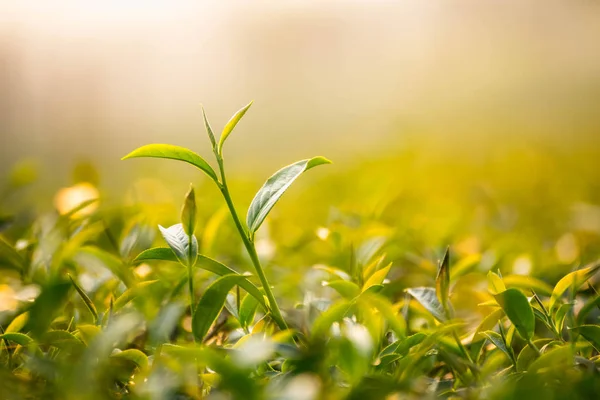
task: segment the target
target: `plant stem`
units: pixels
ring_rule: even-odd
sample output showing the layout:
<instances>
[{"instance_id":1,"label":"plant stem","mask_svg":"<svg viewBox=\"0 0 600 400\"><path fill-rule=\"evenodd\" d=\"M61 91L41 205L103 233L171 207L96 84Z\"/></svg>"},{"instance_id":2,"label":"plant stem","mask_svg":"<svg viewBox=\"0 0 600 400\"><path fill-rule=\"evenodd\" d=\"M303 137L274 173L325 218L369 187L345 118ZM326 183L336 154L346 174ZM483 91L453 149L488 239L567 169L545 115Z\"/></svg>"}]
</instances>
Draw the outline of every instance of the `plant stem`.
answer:
<instances>
[{"instance_id":1,"label":"plant stem","mask_svg":"<svg viewBox=\"0 0 600 400\"><path fill-rule=\"evenodd\" d=\"M537 356L540 356L541 354L540 350L537 347L533 342L531 339L527 339L527 342L532 349L536 352Z\"/></svg>"},{"instance_id":2,"label":"plant stem","mask_svg":"<svg viewBox=\"0 0 600 400\"><path fill-rule=\"evenodd\" d=\"M193 266L191 262L188 262L188 282L190 298L190 307L192 318L193 318L195 311L195 298L194 281ZM191 261L192 255L192 245L193 235L189 234L189 248L188 253L189 253L188 257Z\"/></svg>"},{"instance_id":3,"label":"plant stem","mask_svg":"<svg viewBox=\"0 0 600 400\"><path fill-rule=\"evenodd\" d=\"M265 274L261 265L253 242L250 238L246 230L242 224L236 211L227 185L223 163L223 158L215 152L219 167L221 178L220 190L226 202L237 229L240 235L263 287L269 303L269 308L273 318L281 330L287 329L287 325L281 314L280 310Z\"/></svg>"}]
</instances>

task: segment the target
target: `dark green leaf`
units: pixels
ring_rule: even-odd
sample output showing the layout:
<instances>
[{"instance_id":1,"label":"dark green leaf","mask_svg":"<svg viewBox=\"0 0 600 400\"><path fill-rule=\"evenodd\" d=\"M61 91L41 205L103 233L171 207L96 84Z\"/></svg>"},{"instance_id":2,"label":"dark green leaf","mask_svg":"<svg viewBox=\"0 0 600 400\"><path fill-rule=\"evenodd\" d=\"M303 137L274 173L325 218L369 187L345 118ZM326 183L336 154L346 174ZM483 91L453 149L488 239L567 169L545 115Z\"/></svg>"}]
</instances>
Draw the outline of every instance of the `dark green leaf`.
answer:
<instances>
[{"instance_id":1,"label":"dark green leaf","mask_svg":"<svg viewBox=\"0 0 600 400\"><path fill-rule=\"evenodd\" d=\"M579 334L589 341L593 345L596 350L600 351L600 326L596 325L581 325L581 326L571 329L575 332Z\"/></svg>"},{"instance_id":2,"label":"dark green leaf","mask_svg":"<svg viewBox=\"0 0 600 400\"><path fill-rule=\"evenodd\" d=\"M267 180L251 202L246 219L248 228L251 234L256 232L270 211L282 195L299 176L304 172L318 165L332 163L324 157L315 157L313 158L300 161L285 167L278 171Z\"/></svg>"},{"instance_id":3,"label":"dark green leaf","mask_svg":"<svg viewBox=\"0 0 600 400\"><path fill-rule=\"evenodd\" d=\"M586 316L595 308L600 306L600 294L598 295L592 299L588 300L578 313L576 318L577 322L578 325L582 325L585 321Z\"/></svg>"},{"instance_id":4,"label":"dark green leaf","mask_svg":"<svg viewBox=\"0 0 600 400\"><path fill-rule=\"evenodd\" d=\"M166 144L149 144L141 147L133 151L121 159L137 158L144 157L171 159L186 162L197 167L208 175L213 181L218 182L217 176L211 166L200 156L196 153L186 148L178 146Z\"/></svg>"},{"instance_id":5,"label":"dark green leaf","mask_svg":"<svg viewBox=\"0 0 600 400\"><path fill-rule=\"evenodd\" d=\"M535 317L531 306L525 295L519 290L519 289L511 288L494 296L510 320L514 325L521 336L525 339L531 339L533 336L535 328Z\"/></svg>"},{"instance_id":6,"label":"dark green leaf","mask_svg":"<svg viewBox=\"0 0 600 400\"><path fill-rule=\"evenodd\" d=\"M193 334L200 343L204 338L212 324L218 316L224 305L228 292L237 284L246 278L240 275L227 275L218 279L209 286L205 291L202 297L198 303L192 321Z\"/></svg>"}]
</instances>

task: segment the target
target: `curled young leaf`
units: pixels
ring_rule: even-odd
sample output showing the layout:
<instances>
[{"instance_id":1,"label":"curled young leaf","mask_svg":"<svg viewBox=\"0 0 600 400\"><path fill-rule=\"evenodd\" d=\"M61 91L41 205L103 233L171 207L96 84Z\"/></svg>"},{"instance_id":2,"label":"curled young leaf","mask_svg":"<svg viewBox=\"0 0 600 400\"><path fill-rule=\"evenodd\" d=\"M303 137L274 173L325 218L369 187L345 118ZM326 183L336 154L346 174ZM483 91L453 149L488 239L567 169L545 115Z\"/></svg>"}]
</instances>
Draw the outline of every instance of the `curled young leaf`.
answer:
<instances>
[{"instance_id":1,"label":"curled young leaf","mask_svg":"<svg viewBox=\"0 0 600 400\"><path fill-rule=\"evenodd\" d=\"M184 266L192 266L195 264L198 253L198 243L196 238L192 235L190 240L190 236L187 235L182 224L177 224L167 228L165 228L159 225L159 228L163 237L178 259Z\"/></svg>"},{"instance_id":2,"label":"curled young leaf","mask_svg":"<svg viewBox=\"0 0 600 400\"><path fill-rule=\"evenodd\" d=\"M182 208L181 217L181 221L185 232L188 236L194 234L196 222L196 214L197 212L194 189L192 185L190 185L190 188L187 194L186 193L184 204Z\"/></svg>"},{"instance_id":3,"label":"curled young leaf","mask_svg":"<svg viewBox=\"0 0 600 400\"><path fill-rule=\"evenodd\" d=\"M227 123L224 128L221 134L217 150L219 155L222 155L222 149L225 141L241 119L245 114L253 103L252 100L251 102L235 113ZM207 126L207 130L209 129Z\"/></svg>"}]
</instances>

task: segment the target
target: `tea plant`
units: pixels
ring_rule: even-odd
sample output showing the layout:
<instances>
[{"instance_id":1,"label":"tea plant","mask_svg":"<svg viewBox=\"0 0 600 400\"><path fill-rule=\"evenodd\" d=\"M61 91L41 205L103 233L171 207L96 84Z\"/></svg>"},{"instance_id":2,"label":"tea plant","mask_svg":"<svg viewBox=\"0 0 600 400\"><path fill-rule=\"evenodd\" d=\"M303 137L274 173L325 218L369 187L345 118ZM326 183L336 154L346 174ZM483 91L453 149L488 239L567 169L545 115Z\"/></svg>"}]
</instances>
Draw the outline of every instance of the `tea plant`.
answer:
<instances>
[{"instance_id":1,"label":"tea plant","mask_svg":"<svg viewBox=\"0 0 600 400\"><path fill-rule=\"evenodd\" d=\"M339 207L326 221L314 221L318 235L299 233L294 243L275 247L282 258L262 261L257 249L258 231L281 196L303 172L330 161L322 157L302 160L281 169L265 181L251 202L244 222L238 215L225 174L224 143L252 104L247 105L232 117L217 140L203 110L204 121L216 162L216 170L196 152L177 146L157 143L138 148L123 158L152 157L183 161L200 169L222 194L228 215L200 209L193 186L185 196L177 224L156 229L153 220L168 221L170 216L152 212L152 219L138 208L129 206L90 208L99 202L93 198L62 214L43 215L33 220L2 219L7 227L0 239L0 370L0 398L121 399L288 399L511 398L578 399L594 398L600 390L600 311L600 296L595 289L600 262L588 263L557 279L531 275L501 274L499 259L486 260L483 254L462 252L435 242L431 255L417 256L405 228L395 217L386 221L367 212L352 214ZM233 222L232 228L248 257L239 257L227 234L223 215ZM266 273L280 260L286 265L269 281ZM224 241L224 251L212 253L206 243ZM299 273L286 264L299 259L304 266ZM316 191L335 191L335 180ZM296 306L280 307L299 294ZM255 273L242 273L247 260ZM19 294L2 295L17 286ZM592 254L597 243L588 238ZM156 241L166 242L167 247L155 247Z\"/></svg>"}]
</instances>

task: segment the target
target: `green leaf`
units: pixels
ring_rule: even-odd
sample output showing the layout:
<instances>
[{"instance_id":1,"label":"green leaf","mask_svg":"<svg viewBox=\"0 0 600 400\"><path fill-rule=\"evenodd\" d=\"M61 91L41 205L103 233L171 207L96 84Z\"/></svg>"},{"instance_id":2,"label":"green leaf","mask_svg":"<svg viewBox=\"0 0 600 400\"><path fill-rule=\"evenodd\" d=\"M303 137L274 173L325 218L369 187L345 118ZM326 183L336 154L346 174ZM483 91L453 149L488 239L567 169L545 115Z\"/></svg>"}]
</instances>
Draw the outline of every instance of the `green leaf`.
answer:
<instances>
[{"instance_id":1,"label":"green leaf","mask_svg":"<svg viewBox=\"0 0 600 400\"><path fill-rule=\"evenodd\" d=\"M165 228L159 225L160 232L167 243L181 263L186 266L192 266L195 264L198 253L198 243L196 238L192 234L191 249L190 246L190 236L187 235L182 224L177 224L167 228Z\"/></svg>"},{"instance_id":2,"label":"green leaf","mask_svg":"<svg viewBox=\"0 0 600 400\"><path fill-rule=\"evenodd\" d=\"M485 331L481 334L483 335L509 358L509 360L513 361L513 355L511 351L507 347L502 337L499 333L492 331Z\"/></svg>"},{"instance_id":3,"label":"green leaf","mask_svg":"<svg viewBox=\"0 0 600 400\"><path fill-rule=\"evenodd\" d=\"M62 330L53 330L45 333L39 340L40 344L46 345L50 345L60 349L69 350L75 350L73 349L81 350L85 347L84 343L70 332Z\"/></svg>"},{"instance_id":4,"label":"green leaf","mask_svg":"<svg viewBox=\"0 0 600 400\"><path fill-rule=\"evenodd\" d=\"M449 254L450 250L448 246L438 269L438 273L436 279L436 291L437 297L445 311L447 309L449 296L450 277Z\"/></svg>"},{"instance_id":5,"label":"green leaf","mask_svg":"<svg viewBox=\"0 0 600 400\"><path fill-rule=\"evenodd\" d=\"M342 319L353 308L354 304L343 300L343 301L336 303L316 318L311 328L311 338L320 340L326 337L333 323Z\"/></svg>"},{"instance_id":6,"label":"green leaf","mask_svg":"<svg viewBox=\"0 0 600 400\"><path fill-rule=\"evenodd\" d=\"M495 295L500 293L506 290L506 287L501 277L495 273L491 271L489 271L487 276L488 280L488 289L491 294Z\"/></svg>"},{"instance_id":7,"label":"green leaf","mask_svg":"<svg viewBox=\"0 0 600 400\"><path fill-rule=\"evenodd\" d=\"M211 142L212 147L216 152L217 147L215 137L211 127L207 118L205 110L203 106L201 104L201 108L204 122L207 133Z\"/></svg>"},{"instance_id":8,"label":"green leaf","mask_svg":"<svg viewBox=\"0 0 600 400\"><path fill-rule=\"evenodd\" d=\"M143 293L146 288L158 282L158 280L147 281L141 282L135 285L128 289L122 294L117 298L113 304L113 313L121 309L131 301L138 296Z\"/></svg>"},{"instance_id":9,"label":"green leaf","mask_svg":"<svg viewBox=\"0 0 600 400\"><path fill-rule=\"evenodd\" d=\"M98 314L95 306L91 300L83 290L76 282L69 273L69 278L71 282L82 299L87 308L90 312L94 318L94 322L97 323L98 318Z\"/></svg>"},{"instance_id":10,"label":"green leaf","mask_svg":"<svg viewBox=\"0 0 600 400\"><path fill-rule=\"evenodd\" d=\"M573 291L577 291L581 285L582 285L600 269L600 262L597 262L587 267L581 269L570 273L558 281L552 292L549 305L549 311L552 313L557 306L557 302L570 287Z\"/></svg>"},{"instance_id":11,"label":"green leaf","mask_svg":"<svg viewBox=\"0 0 600 400\"><path fill-rule=\"evenodd\" d=\"M218 316L224 305L228 293L233 287L245 279L242 275L227 275L218 279L209 286L205 291L202 297L198 303L192 321L192 329L195 337L200 343L208 332L210 327Z\"/></svg>"},{"instance_id":12,"label":"green leaf","mask_svg":"<svg viewBox=\"0 0 600 400\"><path fill-rule=\"evenodd\" d=\"M181 215L181 220L185 233L189 236L194 234L196 223L196 212L197 212L194 189L192 185L190 185L190 189L186 195Z\"/></svg>"},{"instance_id":13,"label":"green leaf","mask_svg":"<svg viewBox=\"0 0 600 400\"><path fill-rule=\"evenodd\" d=\"M254 321L255 316L257 309L259 303L255 297L249 294L247 294L243 299L240 306L239 314L239 318L240 324L243 329L247 329Z\"/></svg>"},{"instance_id":14,"label":"green leaf","mask_svg":"<svg viewBox=\"0 0 600 400\"><path fill-rule=\"evenodd\" d=\"M444 309L442 305L439 301L437 297L435 288L427 287L419 287L415 288L410 288L405 290L412 296L426 309L437 319L441 322L446 321L446 317Z\"/></svg>"},{"instance_id":15,"label":"green leaf","mask_svg":"<svg viewBox=\"0 0 600 400\"><path fill-rule=\"evenodd\" d=\"M552 369L558 372L563 371L567 368L571 368L573 365L573 351L570 345L565 345L563 346L553 348L543 354L529 365L528 369L528 373L536 373L541 372L544 370Z\"/></svg>"},{"instance_id":16,"label":"green leaf","mask_svg":"<svg viewBox=\"0 0 600 400\"><path fill-rule=\"evenodd\" d=\"M246 220L250 234L256 232L270 211L282 195L299 176L304 172L318 165L332 163L324 157L313 157L315 158L303 160L282 168L269 178L257 193L251 203L248 212Z\"/></svg>"},{"instance_id":17,"label":"green leaf","mask_svg":"<svg viewBox=\"0 0 600 400\"><path fill-rule=\"evenodd\" d=\"M19 253L0 235L0 267L5 266L18 271L22 271L24 267L24 261Z\"/></svg>"},{"instance_id":18,"label":"green leaf","mask_svg":"<svg viewBox=\"0 0 600 400\"><path fill-rule=\"evenodd\" d=\"M583 325L584 322L587 315L596 307L600 307L600 294L595 297L587 302L580 310L577 315L576 322L577 320L577 325Z\"/></svg>"},{"instance_id":19,"label":"green leaf","mask_svg":"<svg viewBox=\"0 0 600 400\"><path fill-rule=\"evenodd\" d=\"M507 275L502 278L504 284L508 287L514 287L519 288L525 290L533 290L546 296L550 296L552 292L552 287L546 283L536 278L530 276L520 275Z\"/></svg>"},{"instance_id":20,"label":"green leaf","mask_svg":"<svg viewBox=\"0 0 600 400\"><path fill-rule=\"evenodd\" d=\"M236 271L215 260L200 254L199 254L196 260L195 268L196 267L203 269L221 276L233 274L242 276ZM159 260L179 262L173 251L169 248L154 248L143 251L135 260L136 262L140 261ZM266 309L268 305L265 300L265 296L261 292L254 284L247 279L240 282L239 286L256 298L262 306Z\"/></svg>"},{"instance_id":21,"label":"green leaf","mask_svg":"<svg viewBox=\"0 0 600 400\"><path fill-rule=\"evenodd\" d=\"M36 338L40 337L48 328L57 314L63 310L64 304L68 300L69 291L72 286L70 282L58 281L49 284L42 288L40 295L36 298L29 311L29 316L23 330L26 331L31 331L32 336Z\"/></svg>"},{"instance_id":22,"label":"green leaf","mask_svg":"<svg viewBox=\"0 0 600 400\"><path fill-rule=\"evenodd\" d=\"M522 338L528 340L532 338L535 330L535 317L531 306L525 295L518 289L511 288L494 296L510 320L514 325Z\"/></svg>"},{"instance_id":23,"label":"green leaf","mask_svg":"<svg viewBox=\"0 0 600 400\"><path fill-rule=\"evenodd\" d=\"M154 260L159 260L175 262L179 263L177 257L171 248L166 248L156 247L158 248L153 248L145 250L138 255L134 260L134 262L142 262Z\"/></svg>"},{"instance_id":24,"label":"green leaf","mask_svg":"<svg viewBox=\"0 0 600 400\"><path fill-rule=\"evenodd\" d=\"M135 349L129 349L119 352L113 353L110 357L114 359L126 360L135 364L139 369L143 369L147 368L149 363L148 358L144 353L139 350Z\"/></svg>"},{"instance_id":25,"label":"green leaf","mask_svg":"<svg viewBox=\"0 0 600 400\"><path fill-rule=\"evenodd\" d=\"M109 270L127 286L130 286L135 280L132 272L130 268L122 262L122 260L110 253L95 246L83 246L77 250L77 252L74 257L75 261L85 266L95 260L95 264L99 261L101 265Z\"/></svg>"},{"instance_id":26,"label":"green leaf","mask_svg":"<svg viewBox=\"0 0 600 400\"><path fill-rule=\"evenodd\" d=\"M13 332L18 332L22 330L22 329L26 324L29 317L29 312L25 312L15 317L5 330L6 333Z\"/></svg>"},{"instance_id":27,"label":"green leaf","mask_svg":"<svg viewBox=\"0 0 600 400\"><path fill-rule=\"evenodd\" d=\"M195 166L207 174L213 181L218 182L218 179L216 174L210 165L198 154L186 148L178 146L166 144L150 144L138 148L121 159L123 160L133 158L142 158L142 157L170 159L182 161Z\"/></svg>"},{"instance_id":28,"label":"green leaf","mask_svg":"<svg viewBox=\"0 0 600 400\"><path fill-rule=\"evenodd\" d=\"M341 280L333 280L335 281L323 282L324 286L330 287L340 294L343 297L349 300L353 299L360 294L360 288L354 283L349 281Z\"/></svg>"},{"instance_id":29,"label":"green leaf","mask_svg":"<svg viewBox=\"0 0 600 400\"><path fill-rule=\"evenodd\" d=\"M2 339L13 342L25 347L26 346L33 342L33 339L25 334L16 332L11 332L13 333L7 333L0 335L0 339Z\"/></svg>"},{"instance_id":30,"label":"green leaf","mask_svg":"<svg viewBox=\"0 0 600 400\"><path fill-rule=\"evenodd\" d=\"M388 299L382 296L373 293L363 292L358 299L362 302L366 302L369 306L378 310L387 322L390 327L398 337L403 338L406 336L406 322L401 314L397 313Z\"/></svg>"},{"instance_id":31,"label":"green leaf","mask_svg":"<svg viewBox=\"0 0 600 400\"><path fill-rule=\"evenodd\" d=\"M540 355L536 352L528 343L520 352L517 358L517 371L527 371L531 363ZM553 341L553 339L546 338L548 339L540 339L533 342L538 349L549 343Z\"/></svg>"},{"instance_id":32,"label":"green leaf","mask_svg":"<svg viewBox=\"0 0 600 400\"><path fill-rule=\"evenodd\" d=\"M235 113L227 123L224 128L221 134L217 149L218 154L222 156L222 150L224 143L227 138L231 133L241 119L252 105L253 101L251 102Z\"/></svg>"},{"instance_id":33,"label":"green leaf","mask_svg":"<svg viewBox=\"0 0 600 400\"><path fill-rule=\"evenodd\" d=\"M389 263L388 265L380 269L372 274L366 281L363 286L363 292L374 286L377 286L382 284L390 270L393 263Z\"/></svg>"},{"instance_id":34,"label":"green leaf","mask_svg":"<svg viewBox=\"0 0 600 400\"><path fill-rule=\"evenodd\" d=\"M600 351L600 326L596 325L581 325L581 326L571 329L575 332L581 335L593 345L596 350Z\"/></svg>"},{"instance_id":35,"label":"green leaf","mask_svg":"<svg viewBox=\"0 0 600 400\"><path fill-rule=\"evenodd\" d=\"M559 333L562 331L565 319L569 311L573 308L574 304L575 303L565 303L567 304L562 304L557 311L555 315L555 324L556 328Z\"/></svg>"},{"instance_id":36,"label":"green leaf","mask_svg":"<svg viewBox=\"0 0 600 400\"><path fill-rule=\"evenodd\" d=\"M480 324L477 328L472 340L473 343L483 339L483 332L492 330L500 320L506 313L500 308L494 310L484 318Z\"/></svg>"}]
</instances>

